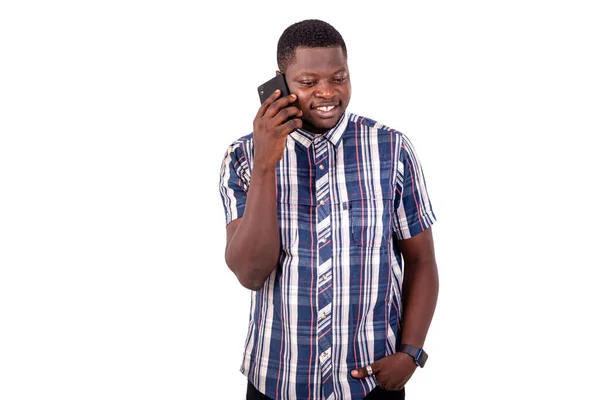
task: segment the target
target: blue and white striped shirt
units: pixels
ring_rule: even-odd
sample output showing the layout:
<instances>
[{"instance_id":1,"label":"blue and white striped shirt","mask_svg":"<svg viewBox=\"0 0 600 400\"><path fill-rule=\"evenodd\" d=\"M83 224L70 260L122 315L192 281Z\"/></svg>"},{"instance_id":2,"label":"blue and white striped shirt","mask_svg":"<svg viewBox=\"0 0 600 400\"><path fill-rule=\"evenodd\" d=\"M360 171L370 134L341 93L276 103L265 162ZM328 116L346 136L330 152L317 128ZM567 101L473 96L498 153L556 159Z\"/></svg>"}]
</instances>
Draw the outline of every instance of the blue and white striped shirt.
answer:
<instances>
[{"instance_id":1,"label":"blue and white striped shirt","mask_svg":"<svg viewBox=\"0 0 600 400\"><path fill-rule=\"evenodd\" d=\"M403 272L401 255L393 244L393 235L405 240L419 233L435 222L422 169L411 143L404 134L369 119L348 113L327 133L315 136L298 129L289 135L283 157L277 167L277 195L281 245L279 265L271 274L260 291L252 292L249 325L241 371L257 389L273 399L304 400L363 399L377 384L374 376L359 380L351 377L350 371L394 353L401 313L401 292ZM226 152L221 171L220 190L228 223L243 216L253 166L253 138L252 133L234 142Z\"/></svg>"}]
</instances>

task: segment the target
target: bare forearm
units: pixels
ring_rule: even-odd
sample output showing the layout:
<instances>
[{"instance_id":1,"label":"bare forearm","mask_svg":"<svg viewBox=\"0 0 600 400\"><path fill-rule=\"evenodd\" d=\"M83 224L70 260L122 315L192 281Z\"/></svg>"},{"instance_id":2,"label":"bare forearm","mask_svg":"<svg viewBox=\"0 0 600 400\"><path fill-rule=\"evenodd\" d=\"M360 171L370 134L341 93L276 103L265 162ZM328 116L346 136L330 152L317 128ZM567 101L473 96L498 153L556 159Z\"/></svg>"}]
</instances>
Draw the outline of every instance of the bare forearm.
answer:
<instances>
[{"instance_id":1,"label":"bare forearm","mask_svg":"<svg viewBox=\"0 0 600 400\"><path fill-rule=\"evenodd\" d=\"M414 346L423 347L425 340L428 331L435 311L439 288L439 281L436 262L433 260L417 264L409 264L405 265L405 273L403 285L403 319L402 342Z\"/></svg>"},{"instance_id":2,"label":"bare forearm","mask_svg":"<svg viewBox=\"0 0 600 400\"><path fill-rule=\"evenodd\" d=\"M252 173L251 184L248 194L244 215L232 238L226 250L226 262L244 286L253 290L259 290L263 285L266 279L277 265L280 248L280 242L277 215L275 167L263 168L257 166Z\"/></svg>"}]
</instances>

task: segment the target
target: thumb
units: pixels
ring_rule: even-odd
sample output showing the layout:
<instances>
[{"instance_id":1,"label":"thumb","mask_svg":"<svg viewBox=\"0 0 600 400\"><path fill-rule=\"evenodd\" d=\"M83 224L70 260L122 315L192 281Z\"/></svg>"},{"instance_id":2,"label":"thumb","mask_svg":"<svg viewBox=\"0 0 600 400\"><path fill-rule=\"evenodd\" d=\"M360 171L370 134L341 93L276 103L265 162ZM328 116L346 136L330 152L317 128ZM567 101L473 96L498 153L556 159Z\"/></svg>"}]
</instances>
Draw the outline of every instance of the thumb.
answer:
<instances>
[{"instance_id":1,"label":"thumb","mask_svg":"<svg viewBox=\"0 0 600 400\"><path fill-rule=\"evenodd\" d=\"M360 367L362 368L355 369L351 371L351 374L353 378L360 379L365 378L369 375L365 367Z\"/></svg>"}]
</instances>

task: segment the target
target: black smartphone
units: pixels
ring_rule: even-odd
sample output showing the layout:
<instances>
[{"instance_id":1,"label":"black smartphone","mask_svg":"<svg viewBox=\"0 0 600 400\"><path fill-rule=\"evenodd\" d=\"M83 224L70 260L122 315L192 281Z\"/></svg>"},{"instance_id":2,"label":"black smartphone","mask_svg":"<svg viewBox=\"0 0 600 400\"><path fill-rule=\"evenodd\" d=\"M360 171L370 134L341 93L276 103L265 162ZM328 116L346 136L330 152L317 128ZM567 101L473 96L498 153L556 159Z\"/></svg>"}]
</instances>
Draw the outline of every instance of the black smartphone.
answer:
<instances>
[{"instance_id":1,"label":"black smartphone","mask_svg":"<svg viewBox=\"0 0 600 400\"><path fill-rule=\"evenodd\" d=\"M286 82L284 74L280 74L259 86L258 91L261 104L263 104L268 97L277 89L281 89L281 94L279 98L289 95L290 93L289 89Z\"/></svg>"}]
</instances>

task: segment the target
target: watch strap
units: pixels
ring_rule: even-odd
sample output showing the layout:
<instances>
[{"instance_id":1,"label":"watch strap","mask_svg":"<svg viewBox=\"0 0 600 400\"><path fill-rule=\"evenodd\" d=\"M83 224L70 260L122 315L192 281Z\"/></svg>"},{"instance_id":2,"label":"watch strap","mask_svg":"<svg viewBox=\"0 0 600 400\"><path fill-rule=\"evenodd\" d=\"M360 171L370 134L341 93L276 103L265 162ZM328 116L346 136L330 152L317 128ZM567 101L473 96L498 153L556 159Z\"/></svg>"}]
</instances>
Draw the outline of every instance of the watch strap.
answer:
<instances>
[{"instance_id":1,"label":"watch strap","mask_svg":"<svg viewBox=\"0 0 600 400\"><path fill-rule=\"evenodd\" d=\"M425 364L428 358L427 353L421 348L416 347L408 344L401 344L399 351L408 354L412 356L414 360L416 365L422 368Z\"/></svg>"}]
</instances>

